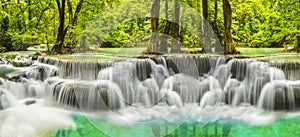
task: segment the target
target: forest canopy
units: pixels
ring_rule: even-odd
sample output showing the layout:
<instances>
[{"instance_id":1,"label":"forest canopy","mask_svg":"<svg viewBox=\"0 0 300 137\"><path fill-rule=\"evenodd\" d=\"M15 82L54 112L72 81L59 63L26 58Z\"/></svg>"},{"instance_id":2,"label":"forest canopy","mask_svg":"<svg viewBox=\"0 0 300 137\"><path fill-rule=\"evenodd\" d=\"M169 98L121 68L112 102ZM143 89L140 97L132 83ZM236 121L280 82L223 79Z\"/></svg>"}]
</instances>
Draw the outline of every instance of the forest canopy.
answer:
<instances>
[{"instance_id":1,"label":"forest canopy","mask_svg":"<svg viewBox=\"0 0 300 137\"><path fill-rule=\"evenodd\" d=\"M57 48L56 51L64 49L64 53L71 52L76 46L80 45L80 40L87 38L95 40L94 44L101 43L101 47L107 47L138 46L142 47L147 45L153 36L147 35L154 31L161 34L165 34L166 29L172 37L176 38L180 42L180 46L189 47L201 47L203 46L196 35L191 30L200 22L193 22L193 14L203 15L213 29L217 28L219 32L217 35L221 43L226 43L224 33L226 24L224 25L224 18L227 14L224 10L223 3L227 1L232 10L232 17L231 34L234 47L280 47L291 46L295 47L297 44L297 37L300 33L299 4L299 0L205 0L180 0L179 4L171 0L166 4L167 0L141 0L137 2L132 2L129 9L126 4L119 4L120 12L105 12L105 14L100 13L114 7L116 4L124 2L129 0L55 0L1 0L0 23L0 51L26 50L29 46L44 44L51 45L48 51L51 52L51 48ZM154 18L148 17L134 18L121 23L114 27L104 39L87 34L83 38L84 31L88 25L100 15L109 17L111 22L118 17L137 16L135 11L140 11L139 14L150 14L152 8L155 2L158 2L160 19L154 20ZM174 14L178 14L179 22L190 22L187 24L182 23L181 25L170 23L167 25L169 21L164 17L169 14L169 19L176 21L177 17L170 16ZM179 5L186 5L194 9L197 13L188 11ZM103 25L102 30L109 29L109 25ZM173 42L169 40L164 44L170 46ZM156 21L159 26L152 26ZM131 10L124 11L123 8ZM188 12L190 16L185 16ZM179 32L173 31L175 28Z\"/></svg>"}]
</instances>

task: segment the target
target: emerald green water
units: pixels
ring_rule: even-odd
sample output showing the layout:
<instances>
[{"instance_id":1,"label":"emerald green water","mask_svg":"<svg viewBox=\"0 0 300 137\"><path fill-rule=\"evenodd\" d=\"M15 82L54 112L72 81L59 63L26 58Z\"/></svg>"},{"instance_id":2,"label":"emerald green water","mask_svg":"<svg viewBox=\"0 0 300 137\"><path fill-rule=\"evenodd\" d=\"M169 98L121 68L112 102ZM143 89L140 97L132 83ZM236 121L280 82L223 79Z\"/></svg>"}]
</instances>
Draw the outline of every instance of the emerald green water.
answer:
<instances>
[{"instance_id":1,"label":"emerald green water","mask_svg":"<svg viewBox=\"0 0 300 137\"><path fill-rule=\"evenodd\" d=\"M0 65L0 77L2 78L6 78L6 74L10 73L14 71L14 68L11 67L6 65Z\"/></svg>"},{"instance_id":2,"label":"emerald green water","mask_svg":"<svg viewBox=\"0 0 300 137\"><path fill-rule=\"evenodd\" d=\"M262 57L262 59L276 59L274 60L278 59L291 60L299 60L300 59L300 55L296 54L291 54L293 55L282 55L270 56Z\"/></svg>"},{"instance_id":3,"label":"emerald green water","mask_svg":"<svg viewBox=\"0 0 300 137\"><path fill-rule=\"evenodd\" d=\"M72 54L70 55L65 55L63 56L75 59L113 59L118 57L104 55L100 55L94 54L96 55L92 54L91 55L87 54Z\"/></svg>"},{"instance_id":4,"label":"emerald green water","mask_svg":"<svg viewBox=\"0 0 300 137\"><path fill-rule=\"evenodd\" d=\"M184 123L177 127L173 124L164 122L148 123L129 125L114 125L103 120L86 118L86 117L78 115L74 115L73 118L76 123L76 128L70 129L63 129L53 132L53 136L60 137L68 137L66 136L75 137L83 136L96 137L106 137L111 135L115 136L130 137L147 137L154 136L154 134L162 136L177 137L210 136L220 136L243 137L247 136L250 137L264 137L268 136L277 137L289 137L300 136L300 117L293 118L287 119L280 119L271 124L267 125L263 125L257 126L244 123L235 122L231 121L218 121L213 123L209 123L204 125L199 123ZM172 129L177 129L173 131L169 131ZM166 133L170 133L167 136Z\"/></svg>"}]
</instances>

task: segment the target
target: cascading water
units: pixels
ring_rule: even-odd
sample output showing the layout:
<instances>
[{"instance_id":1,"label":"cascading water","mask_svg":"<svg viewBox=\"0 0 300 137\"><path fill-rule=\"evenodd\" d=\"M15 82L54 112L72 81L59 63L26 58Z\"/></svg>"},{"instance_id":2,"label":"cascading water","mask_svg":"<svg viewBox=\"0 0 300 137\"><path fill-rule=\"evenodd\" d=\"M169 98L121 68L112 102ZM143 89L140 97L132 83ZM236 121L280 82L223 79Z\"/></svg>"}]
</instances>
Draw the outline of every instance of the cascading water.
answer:
<instances>
[{"instance_id":1,"label":"cascading water","mask_svg":"<svg viewBox=\"0 0 300 137\"><path fill-rule=\"evenodd\" d=\"M0 111L4 109L6 109L10 107L16 106L18 103L18 99L16 98L15 97L13 94L4 89L1 89L0 92Z\"/></svg>"},{"instance_id":2,"label":"cascading water","mask_svg":"<svg viewBox=\"0 0 300 137\"><path fill-rule=\"evenodd\" d=\"M200 103L204 96L207 100L208 96L222 96L218 101L231 105L236 106L247 103L254 105L258 105L259 100L263 99L262 94L263 88L273 81L285 79L285 73L278 67L273 67L275 62L264 62L253 59L239 59L219 57L217 56L210 57L206 56L168 56L164 57L152 57L148 59L132 59L123 61L107 62L109 61L97 62L75 61L64 61L48 58L39 58L40 63L52 64L59 68L59 77L67 79L76 77L80 79L91 80L90 83L96 83L95 79L112 81L121 91L124 103L128 105L139 105L146 106L156 104L164 99L164 95L170 96L174 92L180 96L180 100L184 103ZM58 98L57 96L63 95L63 98L73 98L75 89L79 91L84 90L84 84L81 84L83 89L79 89L78 82L73 80L72 88L68 91L60 88L67 88L61 83L56 83L59 84L49 91ZM83 75L88 72L79 73L79 70L90 70L88 77ZM288 107L283 108L287 110L292 110ZM88 65L89 63L89 68L83 67ZM72 92L70 93L59 93L62 92ZM260 100L260 103L265 102ZM269 104L264 103L264 106Z\"/></svg>"},{"instance_id":3,"label":"cascading water","mask_svg":"<svg viewBox=\"0 0 300 137\"><path fill-rule=\"evenodd\" d=\"M275 80L265 85L261 92L260 99L259 97L258 103L258 107L260 107L269 110L295 110L295 97L294 93L293 88L289 86L286 82L286 81L279 80Z\"/></svg>"},{"instance_id":4,"label":"cascading water","mask_svg":"<svg viewBox=\"0 0 300 137\"><path fill-rule=\"evenodd\" d=\"M63 105L67 106L80 108L87 111L96 110L115 110L124 107L124 103L122 95L120 88L116 84L111 82L107 80L85 81L81 81L65 80L53 82L53 79L49 79L47 82L46 91L50 97L50 101L55 101L59 105Z\"/></svg>"},{"instance_id":5,"label":"cascading water","mask_svg":"<svg viewBox=\"0 0 300 137\"><path fill-rule=\"evenodd\" d=\"M133 59L110 61L92 61L66 60L51 58L39 57L37 62L25 70L25 77L22 77L16 82L1 79L0 102L0 112L8 110L13 107L14 102L19 103L29 98L23 105L34 106L41 100L42 104L48 107L56 107L74 111L95 112L106 112L110 110L121 119L126 118L143 121L158 118L166 119L168 121L176 121L180 118L184 119L189 115L185 111L189 110L191 117L186 118L191 121L200 121L210 119L210 117L215 117L215 119L229 119L245 121L252 121L246 117L248 112L254 117L253 110L266 111L298 111L300 107L299 73L300 62L284 62L262 61L251 59L239 59L215 56L161 56L159 57L151 57L144 59ZM172 111L172 113L167 113L167 111ZM222 111L223 116L219 111Z\"/></svg>"},{"instance_id":6,"label":"cascading water","mask_svg":"<svg viewBox=\"0 0 300 137\"><path fill-rule=\"evenodd\" d=\"M28 78L32 78L36 80L40 80L43 81L48 78L51 77L56 76L58 75L57 68L51 65L43 64L39 63L35 63L37 64L33 64L30 68L26 73L26 74Z\"/></svg>"}]
</instances>

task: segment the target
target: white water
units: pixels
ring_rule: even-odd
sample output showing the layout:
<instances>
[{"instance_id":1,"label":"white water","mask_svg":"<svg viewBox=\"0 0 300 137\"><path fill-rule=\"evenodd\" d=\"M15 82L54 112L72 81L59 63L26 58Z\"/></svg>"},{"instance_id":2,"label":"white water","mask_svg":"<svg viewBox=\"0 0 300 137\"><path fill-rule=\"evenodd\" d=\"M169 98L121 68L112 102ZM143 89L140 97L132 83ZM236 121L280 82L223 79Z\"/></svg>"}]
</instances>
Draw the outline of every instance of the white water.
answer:
<instances>
[{"instance_id":1,"label":"white water","mask_svg":"<svg viewBox=\"0 0 300 137\"><path fill-rule=\"evenodd\" d=\"M299 81L286 80L285 72L280 69L273 67L268 63L249 59L241 60L233 59L226 63L226 59L215 57L211 58L203 57L175 56L177 57L160 57L156 59L130 59L126 61L109 62L109 61L100 62L66 61L47 59L40 59L40 63L35 64L26 70L27 78L23 78L18 82L13 82L1 79L0 104L0 135L9 136L35 136L42 132L72 126L71 112L65 110L79 111L98 118L104 119L116 124L128 124L158 119L162 119L170 122L179 123L190 121L196 121L202 123L224 119L244 122L255 125L268 124L279 118L291 114L283 111L291 111L296 113L300 107L297 103L298 95L293 93L292 85L300 85Z\"/></svg>"},{"instance_id":2,"label":"white water","mask_svg":"<svg viewBox=\"0 0 300 137\"><path fill-rule=\"evenodd\" d=\"M55 130L61 128L72 127L73 123L69 113L65 112L62 110L55 108L51 108L43 106L37 105L32 105L28 106L20 105L3 110L0 114L0 122L1 120L0 129L0 135L6 137L14 136L23 137L30 137L37 136L42 132Z\"/></svg>"}]
</instances>

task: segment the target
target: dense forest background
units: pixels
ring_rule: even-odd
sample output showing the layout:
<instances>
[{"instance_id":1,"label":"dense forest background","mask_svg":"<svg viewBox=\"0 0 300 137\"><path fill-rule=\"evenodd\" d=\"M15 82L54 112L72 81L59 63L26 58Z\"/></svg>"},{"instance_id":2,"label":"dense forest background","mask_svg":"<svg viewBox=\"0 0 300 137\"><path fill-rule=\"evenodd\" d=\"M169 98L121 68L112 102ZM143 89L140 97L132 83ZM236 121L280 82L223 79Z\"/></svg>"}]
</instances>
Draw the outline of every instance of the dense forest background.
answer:
<instances>
[{"instance_id":1,"label":"dense forest background","mask_svg":"<svg viewBox=\"0 0 300 137\"><path fill-rule=\"evenodd\" d=\"M181 8L178 2L188 5L194 9L207 20L209 24L202 24L212 26L213 32L203 29L205 35L215 33L224 47L228 44L234 47L296 47L300 31L299 4L299 0L181 0L177 1L169 0L151 0L153 1L139 0L141 1L131 3L131 10L121 12L106 12L104 16L110 17L131 15L131 11L141 11L141 14L148 14L145 9L151 9L151 15L159 16L162 12L165 18L173 18L173 20L181 22L190 22L192 17L186 17L184 8ZM0 52L8 51L25 50L30 46L43 44L48 45L48 52L64 53L73 52L75 47L80 46L80 41L92 36L86 35L82 35L87 25L103 11L111 8L116 4L127 0L45 0L44 0L0 0ZM136 47L149 46L149 51L164 50L165 46L157 47L158 43L156 39L160 35L142 35L148 33L155 32L172 36L178 40L185 47L205 47L205 44L213 45L213 40L204 38L204 44L201 43L193 33L189 32L186 28L194 26L183 26L164 19L154 17L150 18L137 18L115 26L114 30L101 42L101 47L122 47L126 42L126 46L134 46ZM167 46L174 45L174 41L170 40L162 40L158 44ZM141 41L150 41L150 46L143 43L134 42L135 38ZM149 3L150 7L144 7L142 3ZM126 10L126 4L122 4L119 7L121 11L123 5ZM232 54L234 51L224 49ZM173 50L178 52L178 48L174 47ZM197 24L197 21L190 24ZM97 41L97 36L94 40Z\"/></svg>"}]
</instances>

